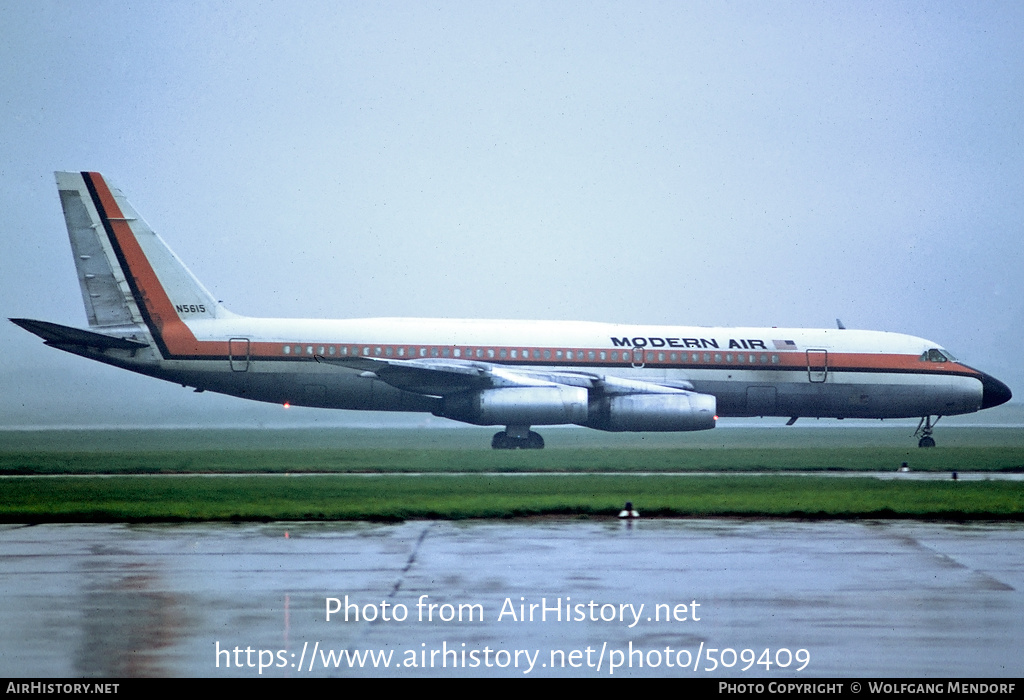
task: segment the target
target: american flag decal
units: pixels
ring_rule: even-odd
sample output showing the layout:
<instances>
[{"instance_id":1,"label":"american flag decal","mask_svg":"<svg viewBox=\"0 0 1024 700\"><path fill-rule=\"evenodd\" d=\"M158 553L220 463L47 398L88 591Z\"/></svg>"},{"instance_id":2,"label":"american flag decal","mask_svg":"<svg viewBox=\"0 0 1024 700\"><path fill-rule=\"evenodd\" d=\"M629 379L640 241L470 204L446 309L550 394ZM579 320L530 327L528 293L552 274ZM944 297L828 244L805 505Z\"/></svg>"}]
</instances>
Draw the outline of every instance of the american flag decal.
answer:
<instances>
[{"instance_id":1,"label":"american flag decal","mask_svg":"<svg viewBox=\"0 0 1024 700\"><path fill-rule=\"evenodd\" d=\"M793 350L797 349L796 343L791 340L773 340L774 345L776 349L789 350Z\"/></svg>"}]
</instances>

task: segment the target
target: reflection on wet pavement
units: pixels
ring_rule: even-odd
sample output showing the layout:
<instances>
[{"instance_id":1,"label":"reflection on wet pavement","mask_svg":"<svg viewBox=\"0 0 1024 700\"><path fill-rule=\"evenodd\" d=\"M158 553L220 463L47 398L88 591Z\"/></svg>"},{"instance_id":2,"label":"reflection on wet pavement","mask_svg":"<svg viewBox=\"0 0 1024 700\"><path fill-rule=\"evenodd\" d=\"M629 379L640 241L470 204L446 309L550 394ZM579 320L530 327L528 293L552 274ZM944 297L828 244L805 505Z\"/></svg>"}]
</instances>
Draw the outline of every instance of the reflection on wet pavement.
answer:
<instances>
[{"instance_id":1,"label":"reflection on wet pavement","mask_svg":"<svg viewBox=\"0 0 1024 700\"><path fill-rule=\"evenodd\" d=\"M1019 524L958 524L887 521L823 522L735 520L641 520L632 524L608 520L538 519L512 522L292 523L229 525L53 525L0 527L0 672L4 676L94 677L237 676L268 676L429 675L694 675L693 667L677 668L700 653L700 676L728 677L859 676L1018 676L1024 669L1019 652L1024 646L1024 527ZM803 648L811 658L804 671L746 662L746 650L765 651L782 661ZM343 652L391 654L387 670L364 657L362 667ZM337 612L327 621L329 599L337 599Z\"/></svg>"}]
</instances>

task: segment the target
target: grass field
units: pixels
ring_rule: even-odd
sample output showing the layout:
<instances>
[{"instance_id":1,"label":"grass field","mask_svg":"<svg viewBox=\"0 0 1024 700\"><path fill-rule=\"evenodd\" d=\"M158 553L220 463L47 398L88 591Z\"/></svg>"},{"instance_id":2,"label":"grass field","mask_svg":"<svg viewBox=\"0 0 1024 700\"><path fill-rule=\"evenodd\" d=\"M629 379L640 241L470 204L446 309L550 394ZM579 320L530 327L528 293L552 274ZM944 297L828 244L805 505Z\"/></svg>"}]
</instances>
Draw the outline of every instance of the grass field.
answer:
<instances>
[{"instance_id":1,"label":"grass field","mask_svg":"<svg viewBox=\"0 0 1024 700\"><path fill-rule=\"evenodd\" d=\"M175 478L101 477L5 480L0 503L0 518L7 522L76 522L234 520L396 520L412 518L499 518L538 515L614 516L628 499L646 516L744 516L853 518L866 517L902 517L952 519L1020 519L1024 513L1024 487L1018 482L905 482L860 478L840 479L775 476L728 476L496 475L392 476L316 475L312 476L214 477L188 476Z\"/></svg>"},{"instance_id":2,"label":"grass field","mask_svg":"<svg viewBox=\"0 0 1024 700\"><path fill-rule=\"evenodd\" d=\"M647 516L880 517L1024 520L1024 481L913 481L797 476L792 473L846 471L893 472L905 461L917 472L1024 472L1024 437L1019 429L951 428L941 434L940 447L921 451L901 429L786 429L740 428L690 435L618 436L578 430L546 430L548 449L541 451L490 451L489 430L321 431L72 431L0 433L0 475L8 476L0 492L0 520L14 522L468 518L544 515L614 516L629 499ZM48 475L54 478L18 478L14 475ZM183 475L154 479L138 475Z\"/></svg>"}]
</instances>

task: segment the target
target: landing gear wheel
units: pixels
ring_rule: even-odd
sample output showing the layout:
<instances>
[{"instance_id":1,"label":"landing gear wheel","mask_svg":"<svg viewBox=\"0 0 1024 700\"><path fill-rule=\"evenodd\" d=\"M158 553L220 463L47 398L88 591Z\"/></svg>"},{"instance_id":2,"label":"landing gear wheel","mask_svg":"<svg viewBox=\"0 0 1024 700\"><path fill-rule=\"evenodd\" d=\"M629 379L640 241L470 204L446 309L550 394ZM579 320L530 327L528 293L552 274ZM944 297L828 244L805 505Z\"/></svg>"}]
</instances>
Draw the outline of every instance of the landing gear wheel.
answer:
<instances>
[{"instance_id":1,"label":"landing gear wheel","mask_svg":"<svg viewBox=\"0 0 1024 700\"><path fill-rule=\"evenodd\" d=\"M505 431L501 431L494 434L491 445L492 449L514 449L515 445L511 444L512 440Z\"/></svg>"},{"instance_id":2,"label":"landing gear wheel","mask_svg":"<svg viewBox=\"0 0 1024 700\"><path fill-rule=\"evenodd\" d=\"M931 416L923 416L914 435L919 438L918 448L928 448L935 447L936 443L932 436L934 426L942 416L937 416L934 422L931 420Z\"/></svg>"},{"instance_id":3,"label":"landing gear wheel","mask_svg":"<svg viewBox=\"0 0 1024 700\"><path fill-rule=\"evenodd\" d=\"M510 437L506 431L500 431L493 436L491 445L492 449L544 449L544 441L542 436L535 432L530 431L525 438Z\"/></svg>"}]
</instances>

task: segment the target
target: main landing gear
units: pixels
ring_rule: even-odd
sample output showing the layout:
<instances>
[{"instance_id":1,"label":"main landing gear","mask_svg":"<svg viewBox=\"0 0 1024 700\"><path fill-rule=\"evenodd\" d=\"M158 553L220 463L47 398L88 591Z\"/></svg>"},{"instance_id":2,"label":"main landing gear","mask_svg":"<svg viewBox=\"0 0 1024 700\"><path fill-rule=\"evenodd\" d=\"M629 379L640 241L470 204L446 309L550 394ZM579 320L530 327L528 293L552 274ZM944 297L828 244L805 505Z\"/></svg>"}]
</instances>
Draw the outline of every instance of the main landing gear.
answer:
<instances>
[{"instance_id":1,"label":"main landing gear","mask_svg":"<svg viewBox=\"0 0 1024 700\"><path fill-rule=\"evenodd\" d=\"M936 443L932 436L934 425L942 418L938 415L933 423L930 415L922 417L917 429L913 435L920 438L918 444L920 448L927 448L934 447Z\"/></svg>"},{"instance_id":2,"label":"main landing gear","mask_svg":"<svg viewBox=\"0 0 1024 700\"><path fill-rule=\"evenodd\" d=\"M501 431L495 434L492 439L492 449L544 449L544 439L537 433L529 430L529 426L508 426L505 431Z\"/></svg>"}]
</instances>

